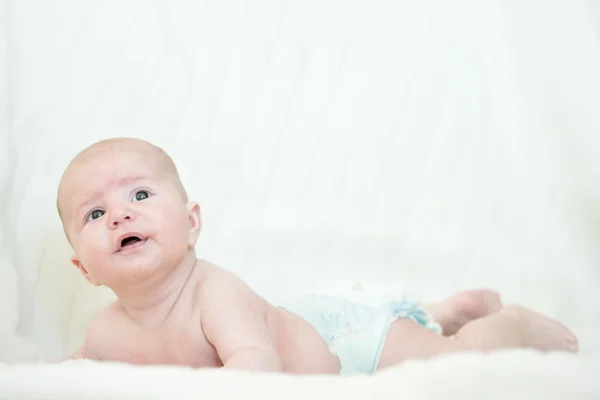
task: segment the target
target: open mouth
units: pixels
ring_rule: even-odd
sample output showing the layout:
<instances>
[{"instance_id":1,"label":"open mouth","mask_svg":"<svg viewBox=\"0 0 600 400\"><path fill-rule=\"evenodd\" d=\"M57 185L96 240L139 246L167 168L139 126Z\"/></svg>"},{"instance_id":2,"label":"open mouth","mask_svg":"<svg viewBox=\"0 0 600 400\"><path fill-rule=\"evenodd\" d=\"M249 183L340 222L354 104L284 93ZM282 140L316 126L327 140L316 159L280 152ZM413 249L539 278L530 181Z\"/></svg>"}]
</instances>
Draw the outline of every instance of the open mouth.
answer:
<instances>
[{"instance_id":1,"label":"open mouth","mask_svg":"<svg viewBox=\"0 0 600 400\"><path fill-rule=\"evenodd\" d=\"M138 236L133 235L125 237L121 240L120 245L119 251L137 247L141 246L145 241L146 240Z\"/></svg>"}]
</instances>

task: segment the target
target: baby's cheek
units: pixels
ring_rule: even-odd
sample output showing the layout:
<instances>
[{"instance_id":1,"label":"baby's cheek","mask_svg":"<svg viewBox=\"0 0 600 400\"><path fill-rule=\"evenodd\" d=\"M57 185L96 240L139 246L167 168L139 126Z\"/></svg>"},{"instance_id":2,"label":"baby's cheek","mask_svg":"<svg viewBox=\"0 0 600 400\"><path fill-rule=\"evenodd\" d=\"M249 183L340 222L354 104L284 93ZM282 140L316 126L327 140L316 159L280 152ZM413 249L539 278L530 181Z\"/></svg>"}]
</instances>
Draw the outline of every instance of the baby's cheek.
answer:
<instances>
[{"instance_id":1,"label":"baby's cheek","mask_svg":"<svg viewBox=\"0 0 600 400\"><path fill-rule=\"evenodd\" d=\"M181 247L181 243L187 241L187 232L179 225L171 224L166 226L160 231L160 235L164 241L163 243L167 244L173 250L177 249Z\"/></svg>"},{"instance_id":2,"label":"baby's cheek","mask_svg":"<svg viewBox=\"0 0 600 400\"><path fill-rule=\"evenodd\" d=\"M102 246L98 240L92 239L87 241L87 245L83 246L83 251L82 249L83 257L87 258L88 263L96 264L101 263L106 259L108 253L104 246Z\"/></svg>"},{"instance_id":3,"label":"baby's cheek","mask_svg":"<svg viewBox=\"0 0 600 400\"><path fill-rule=\"evenodd\" d=\"M160 232L164 235L169 235L173 240L177 241L182 239L183 235L187 235L189 223L188 221L187 214L182 212L173 212L164 219L162 225Z\"/></svg>"}]
</instances>

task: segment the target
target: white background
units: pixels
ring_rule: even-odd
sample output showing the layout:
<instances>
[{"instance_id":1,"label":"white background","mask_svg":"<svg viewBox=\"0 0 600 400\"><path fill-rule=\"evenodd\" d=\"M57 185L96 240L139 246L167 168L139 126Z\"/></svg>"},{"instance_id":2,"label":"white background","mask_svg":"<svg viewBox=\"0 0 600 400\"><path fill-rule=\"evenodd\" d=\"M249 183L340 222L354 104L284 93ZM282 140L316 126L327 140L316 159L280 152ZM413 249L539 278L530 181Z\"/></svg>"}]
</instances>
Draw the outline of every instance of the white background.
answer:
<instances>
[{"instance_id":1,"label":"white background","mask_svg":"<svg viewBox=\"0 0 600 400\"><path fill-rule=\"evenodd\" d=\"M600 17L598 2L393 1L60 1L4 0L0 12L0 325L7 336L15 332L39 345L44 358L60 357L80 343L87 323L112 297L110 292L90 286L69 263L70 252L55 210L56 185L67 162L83 147L108 136L129 136L151 140L173 156L192 198L201 203L204 227L198 254L236 273L269 299L296 292L347 287L358 280L374 290L399 290L429 302L465 288L488 287L501 291L506 302L518 302L562 320L580 336L582 356L600 356Z\"/></svg>"}]
</instances>

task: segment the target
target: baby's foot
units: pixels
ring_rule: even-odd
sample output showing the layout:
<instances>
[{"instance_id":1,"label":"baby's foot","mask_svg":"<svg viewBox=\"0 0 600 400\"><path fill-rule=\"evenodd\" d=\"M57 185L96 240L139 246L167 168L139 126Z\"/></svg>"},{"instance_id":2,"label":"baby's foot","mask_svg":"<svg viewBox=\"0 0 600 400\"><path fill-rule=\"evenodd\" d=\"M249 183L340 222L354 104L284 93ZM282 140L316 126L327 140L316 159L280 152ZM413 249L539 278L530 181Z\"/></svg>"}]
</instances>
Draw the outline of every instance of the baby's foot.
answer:
<instances>
[{"instance_id":1,"label":"baby's foot","mask_svg":"<svg viewBox=\"0 0 600 400\"><path fill-rule=\"evenodd\" d=\"M522 323L525 328L524 343L525 347L530 347L538 349L542 351L566 351L578 353L579 349L577 337L567 328L559 322L520 306L506 306L501 313L514 316Z\"/></svg>"},{"instance_id":2,"label":"baby's foot","mask_svg":"<svg viewBox=\"0 0 600 400\"><path fill-rule=\"evenodd\" d=\"M482 289L476 290L469 290L461 292L439 303L426 307L434 319L442 326L443 334L447 336L455 334L462 326L471 321L491 314L500 311L503 305L499 293L491 290Z\"/></svg>"}]
</instances>

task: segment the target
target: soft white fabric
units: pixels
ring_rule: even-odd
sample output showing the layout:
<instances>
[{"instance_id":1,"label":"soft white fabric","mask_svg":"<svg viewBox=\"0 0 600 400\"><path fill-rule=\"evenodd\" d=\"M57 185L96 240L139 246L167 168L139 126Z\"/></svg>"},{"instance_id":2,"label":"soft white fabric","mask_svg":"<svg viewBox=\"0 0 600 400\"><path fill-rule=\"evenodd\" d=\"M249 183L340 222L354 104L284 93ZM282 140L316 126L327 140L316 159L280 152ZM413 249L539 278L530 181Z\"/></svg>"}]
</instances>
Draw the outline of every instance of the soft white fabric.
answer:
<instances>
[{"instance_id":1,"label":"soft white fabric","mask_svg":"<svg viewBox=\"0 0 600 400\"><path fill-rule=\"evenodd\" d=\"M443 357L430 361L411 361L376 375L347 378L336 376L313 376L265 375L234 371L195 370L186 368L157 366L132 368L123 364L99 364L87 361L73 361L53 366L22 365L10 368L0 368L0 386L8 389L0 392L0 399L39 399L73 400L78 399L124 400L151 399L232 399L237 398L262 400L281 399L373 399L384 400L409 399L413 400L464 399L503 400L507 399L582 400L597 400L600 386L596 375L600 365L560 354L546 355L524 351L513 351L482 357L471 353ZM527 374L515 372L515 359L520 365Z\"/></svg>"},{"instance_id":2,"label":"soft white fabric","mask_svg":"<svg viewBox=\"0 0 600 400\"><path fill-rule=\"evenodd\" d=\"M208 1L64 1L3 0L0 10L0 277L0 361L52 360L73 350L81 341L89 320L113 298L108 290L91 287L69 263L70 249L62 233L54 202L56 185L67 162L82 147L110 135L146 138L165 148L174 157L192 198L201 202L204 227L198 254L236 273L270 300L291 293L345 287L357 281L369 284L373 291L402 291L428 302L465 288L487 286L501 291L506 302L519 302L566 322L581 338L580 358L537 358L533 352L507 353L501 359L472 356L470 371L478 371L478 364L502 369L507 377L534 376L550 385L530 385L531 394L550 396L558 385L566 392L578 384L561 386L561 364L590 371L600 353L600 245L600 112L600 14L597 2L564 0L551 2L449 1ZM96 373L118 374L149 382L160 381L161 369L145 372L132 367L42 367L25 365L6 370L0 393L11 383L17 392L30 390L21 380L55 374L81 392ZM450 384L467 395L483 392L490 379L460 380L460 357L440 364L411 364L371 383L415 378L438 389ZM185 381L190 374L173 370L164 378ZM143 393L143 386L134 385L129 394ZM508 385L505 392L518 393L518 386ZM433 365L448 366L443 374Z\"/></svg>"}]
</instances>

